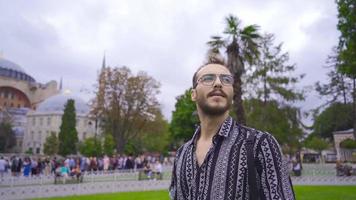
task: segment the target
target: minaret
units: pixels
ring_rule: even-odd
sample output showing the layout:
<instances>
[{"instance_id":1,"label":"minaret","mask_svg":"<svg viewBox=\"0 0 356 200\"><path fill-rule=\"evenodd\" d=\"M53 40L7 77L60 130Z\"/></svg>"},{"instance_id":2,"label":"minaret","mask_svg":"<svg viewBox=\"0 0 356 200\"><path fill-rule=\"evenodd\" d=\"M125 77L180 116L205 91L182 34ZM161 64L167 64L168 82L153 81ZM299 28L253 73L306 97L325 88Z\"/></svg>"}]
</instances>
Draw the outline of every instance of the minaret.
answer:
<instances>
[{"instance_id":1,"label":"minaret","mask_svg":"<svg viewBox=\"0 0 356 200\"><path fill-rule=\"evenodd\" d=\"M106 62L105 51L104 53L102 65L102 70L106 68Z\"/></svg>"},{"instance_id":2,"label":"minaret","mask_svg":"<svg viewBox=\"0 0 356 200\"><path fill-rule=\"evenodd\" d=\"M62 91L63 86L62 83L63 85L62 80L62 76L60 79L59 87L59 91Z\"/></svg>"}]
</instances>

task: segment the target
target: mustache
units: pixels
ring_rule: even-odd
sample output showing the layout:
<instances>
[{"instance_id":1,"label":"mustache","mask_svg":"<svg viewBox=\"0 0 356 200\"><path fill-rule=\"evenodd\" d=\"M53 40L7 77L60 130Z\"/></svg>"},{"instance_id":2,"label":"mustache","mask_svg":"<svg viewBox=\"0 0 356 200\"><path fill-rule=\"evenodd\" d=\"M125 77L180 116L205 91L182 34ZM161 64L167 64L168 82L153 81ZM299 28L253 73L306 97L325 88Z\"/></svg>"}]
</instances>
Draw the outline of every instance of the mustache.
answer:
<instances>
[{"instance_id":1,"label":"mustache","mask_svg":"<svg viewBox=\"0 0 356 200\"><path fill-rule=\"evenodd\" d=\"M208 92L208 97L218 95L225 97L227 97L227 94L223 91L220 89L214 89L214 90L209 93Z\"/></svg>"}]
</instances>

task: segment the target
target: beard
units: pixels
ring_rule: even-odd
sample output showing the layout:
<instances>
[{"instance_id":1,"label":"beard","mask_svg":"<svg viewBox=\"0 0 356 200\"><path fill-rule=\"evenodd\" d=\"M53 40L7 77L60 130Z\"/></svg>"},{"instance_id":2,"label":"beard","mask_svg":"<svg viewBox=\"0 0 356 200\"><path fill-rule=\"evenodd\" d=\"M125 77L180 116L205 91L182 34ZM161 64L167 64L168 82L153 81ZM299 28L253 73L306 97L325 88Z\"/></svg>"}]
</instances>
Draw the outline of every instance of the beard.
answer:
<instances>
[{"instance_id":1,"label":"beard","mask_svg":"<svg viewBox=\"0 0 356 200\"><path fill-rule=\"evenodd\" d=\"M230 108L232 104L232 100L231 98L227 98L227 101L225 105L223 106L213 106L209 105L207 100L204 98L198 98L196 102L199 107L204 114L210 116L219 116L225 114Z\"/></svg>"}]
</instances>

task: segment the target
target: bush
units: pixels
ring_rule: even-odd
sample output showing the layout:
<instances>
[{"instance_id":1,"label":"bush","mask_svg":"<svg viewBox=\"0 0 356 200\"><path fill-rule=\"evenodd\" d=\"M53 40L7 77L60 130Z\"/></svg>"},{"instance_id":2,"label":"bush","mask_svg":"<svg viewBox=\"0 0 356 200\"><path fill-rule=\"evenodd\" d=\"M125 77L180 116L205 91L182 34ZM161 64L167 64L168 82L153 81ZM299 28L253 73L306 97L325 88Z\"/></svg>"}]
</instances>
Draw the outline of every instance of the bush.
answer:
<instances>
[{"instance_id":1,"label":"bush","mask_svg":"<svg viewBox=\"0 0 356 200\"><path fill-rule=\"evenodd\" d=\"M356 149L356 141L350 138L344 140L340 143L340 147L342 148L349 149Z\"/></svg>"}]
</instances>

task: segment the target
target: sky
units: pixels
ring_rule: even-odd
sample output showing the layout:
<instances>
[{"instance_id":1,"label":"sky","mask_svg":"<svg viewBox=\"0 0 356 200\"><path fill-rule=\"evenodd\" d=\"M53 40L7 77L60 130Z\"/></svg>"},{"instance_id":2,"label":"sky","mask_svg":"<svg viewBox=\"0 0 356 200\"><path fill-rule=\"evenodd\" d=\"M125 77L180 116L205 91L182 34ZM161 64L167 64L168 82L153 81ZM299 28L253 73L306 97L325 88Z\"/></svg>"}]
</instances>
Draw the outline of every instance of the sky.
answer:
<instances>
[{"instance_id":1,"label":"sky","mask_svg":"<svg viewBox=\"0 0 356 200\"><path fill-rule=\"evenodd\" d=\"M167 0L78 0L74 1L68 0L57 1L51 0L0 0L0 52L2 57L18 64L38 82L44 83L54 80L59 81L63 76L63 87L86 100L93 97L94 86L105 54L106 64L113 67L128 66L135 74L139 71L144 71L161 83L159 98L164 116L170 121L177 97L190 87L193 73L203 63L208 47L206 43L212 35L221 35L225 26L224 19L230 13L240 18L243 26L254 24L260 25L260 33L273 33L276 37L276 44L283 42L283 50L290 53L290 62L298 65L295 74L305 73L307 75L297 87L312 86L316 81L327 82L325 62L333 47L337 44L339 33L336 28L337 20L337 12L334 0L190 0L173 1ZM305 112L322 104L320 99L315 93L309 92L306 101L298 104Z\"/></svg>"}]
</instances>

